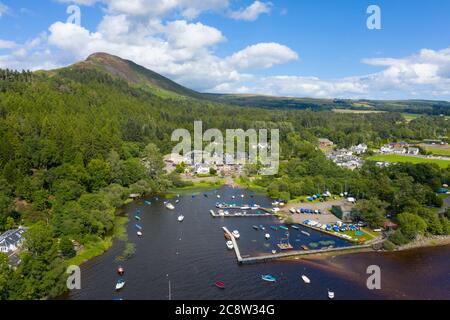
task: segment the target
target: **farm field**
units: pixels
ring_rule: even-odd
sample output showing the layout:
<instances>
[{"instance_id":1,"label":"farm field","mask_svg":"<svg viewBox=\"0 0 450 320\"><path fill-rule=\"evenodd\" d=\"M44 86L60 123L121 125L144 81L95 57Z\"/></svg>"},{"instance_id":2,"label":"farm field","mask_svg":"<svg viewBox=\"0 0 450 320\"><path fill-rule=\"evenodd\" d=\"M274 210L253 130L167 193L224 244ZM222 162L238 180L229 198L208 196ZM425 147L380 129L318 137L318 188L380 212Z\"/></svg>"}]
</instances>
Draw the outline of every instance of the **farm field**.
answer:
<instances>
[{"instance_id":1,"label":"farm field","mask_svg":"<svg viewBox=\"0 0 450 320\"><path fill-rule=\"evenodd\" d=\"M432 153L433 155L442 156L450 156L450 147L449 145L445 145L441 146L442 145L437 145L421 144L423 145L419 145L423 148L428 152Z\"/></svg>"},{"instance_id":2,"label":"farm field","mask_svg":"<svg viewBox=\"0 0 450 320\"><path fill-rule=\"evenodd\" d=\"M438 165L442 168L447 168L450 164L450 160L435 159L431 159L419 157L390 154L388 155L380 155L374 156L369 158L369 160L376 161L388 162L393 163L398 163L402 162L418 164L421 163L434 163Z\"/></svg>"}]
</instances>

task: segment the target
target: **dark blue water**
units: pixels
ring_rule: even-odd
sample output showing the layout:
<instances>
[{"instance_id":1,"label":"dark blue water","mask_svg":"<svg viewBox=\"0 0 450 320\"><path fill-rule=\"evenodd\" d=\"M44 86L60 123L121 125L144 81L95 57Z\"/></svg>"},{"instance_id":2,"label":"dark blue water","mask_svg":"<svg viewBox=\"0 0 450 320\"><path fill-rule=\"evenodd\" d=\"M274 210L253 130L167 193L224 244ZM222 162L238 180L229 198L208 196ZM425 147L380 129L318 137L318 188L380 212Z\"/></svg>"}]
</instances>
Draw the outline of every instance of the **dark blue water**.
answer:
<instances>
[{"instance_id":1,"label":"dark blue water","mask_svg":"<svg viewBox=\"0 0 450 320\"><path fill-rule=\"evenodd\" d=\"M128 228L129 242L136 244L136 252L132 258L124 262L118 262L117 257L122 255L125 244L117 240L111 249L103 255L93 259L82 266L82 289L69 294L69 299L154 299L161 300L168 299L170 282L172 299L265 299L327 299L327 288L335 290L337 299L371 299L386 296L399 295L395 290L376 292L366 289L364 272L366 262L363 258L357 263L361 270L349 267L342 267L348 260L338 264L339 258L324 260L304 260L284 261L242 266L237 264L234 252L227 250L222 226L226 226L230 230L239 230L242 237L238 240L242 255L253 255L270 254L273 249L279 250L276 245L280 239L286 237L284 230L273 231L268 227L279 223L274 217L236 218L212 218L209 212L218 201L250 205L257 203L264 207L270 207L270 200L263 196L255 195L251 192L226 187L219 190L198 194L194 197L190 194L181 196L179 204L175 204L175 198L169 201L175 205L176 209L172 211L165 208L164 203L165 199L147 199L153 202L151 206L145 205L143 201L128 205L124 208L130 218ZM349 246L347 242L310 230L311 236L306 236L291 228L288 241L297 249L303 244L310 245L314 242L319 247L331 245L328 241L333 241L333 246ZM113 289L118 278L116 271L119 265L124 267L126 284L124 289L118 293ZM142 238L137 238L134 217L137 210L141 211ZM262 274L271 274L277 278L277 283L266 283L261 280ZM213 285L218 280L225 282L226 290L220 290ZM311 279L311 284L305 285L300 278L303 273ZM267 231L253 230L253 225L264 225ZM180 223L176 219L182 213L185 217L184 222ZM271 233L270 242L264 239L264 233ZM240 194L245 194L245 198L241 199ZM236 195L236 199L232 200L231 195ZM217 194L221 195L221 199L217 199Z\"/></svg>"}]
</instances>

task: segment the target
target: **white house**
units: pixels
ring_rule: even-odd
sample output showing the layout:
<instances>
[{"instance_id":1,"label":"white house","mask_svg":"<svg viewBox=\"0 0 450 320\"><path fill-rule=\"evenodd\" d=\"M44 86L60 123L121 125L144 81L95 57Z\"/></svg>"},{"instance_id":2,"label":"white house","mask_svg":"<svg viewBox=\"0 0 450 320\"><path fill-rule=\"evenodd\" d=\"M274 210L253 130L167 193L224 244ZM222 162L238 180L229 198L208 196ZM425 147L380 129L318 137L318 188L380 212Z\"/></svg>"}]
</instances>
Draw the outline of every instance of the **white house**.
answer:
<instances>
[{"instance_id":1,"label":"white house","mask_svg":"<svg viewBox=\"0 0 450 320\"><path fill-rule=\"evenodd\" d=\"M409 147L408 150L408 154L411 155L419 155L420 151L419 148L413 147Z\"/></svg>"},{"instance_id":2,"label":"white house","mask_svg":"<svg viewBox=\"0 0 450 320\"><path fill-rule=\"evenodd\" d=\"M205 165L198 165L195 170L195 174L205 175L210 173L210 167Z\"/></svg>"},{"instance_id":3,"label":"white house","mask_svg":"<svg viewBox=\"0 0 450 320\"><path fill-rule=\"evenodd\" d=\"M367 151L368 147L366 144L360 144L356 146L352 146L351 149L352 152L358 154L358 155L361 154L365 153Z\"/></svg>"},{"instance_id":4,"label":"white house","mask_svg":"<svg viewBox=\"0 0 450 320\"><path fill-rule=\"evenodd\" d=\"M0 252L5 253L7 253L15 251L22 245L24 241L23 234L25 233L25 229L20 227L20 228L7 231L1 235L0 236Z\"/></svg>"}]
</instances>

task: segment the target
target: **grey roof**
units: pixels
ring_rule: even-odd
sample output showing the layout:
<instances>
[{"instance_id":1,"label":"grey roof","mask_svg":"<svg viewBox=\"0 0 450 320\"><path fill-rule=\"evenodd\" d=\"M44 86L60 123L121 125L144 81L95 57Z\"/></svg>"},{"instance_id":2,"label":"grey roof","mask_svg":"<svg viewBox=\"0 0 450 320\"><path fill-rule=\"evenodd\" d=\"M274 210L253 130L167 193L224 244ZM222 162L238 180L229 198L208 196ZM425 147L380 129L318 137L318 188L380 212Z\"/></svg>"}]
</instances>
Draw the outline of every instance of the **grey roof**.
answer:
<instances>
[{"instance_id":1,"label":"grey roof","mask_svg":"<svg viewBox=\"0 0 450 320\"><path fill-rule=\"evenodd\" d=\"M4 233L0 236L0 246L8 246L12 245L17 246L22 240L23 242L23 234L24 234L26 230L22 228L18 228L18 229L9 230Z\"/></svg>"}]
</instances>

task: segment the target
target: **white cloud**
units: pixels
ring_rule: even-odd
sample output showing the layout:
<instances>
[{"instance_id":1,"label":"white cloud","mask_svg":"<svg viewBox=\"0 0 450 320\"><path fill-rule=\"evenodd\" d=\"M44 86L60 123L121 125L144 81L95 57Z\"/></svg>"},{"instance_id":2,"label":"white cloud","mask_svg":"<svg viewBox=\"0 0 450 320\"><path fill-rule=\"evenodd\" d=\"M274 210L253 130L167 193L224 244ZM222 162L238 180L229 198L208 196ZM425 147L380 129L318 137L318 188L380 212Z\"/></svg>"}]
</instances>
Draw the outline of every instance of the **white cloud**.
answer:
<instances>
[{"instance_id":1,"label":"white cloud","mask_svg":"<svg viewBox=\"0 0 450 320\"><path fill-rule=\"evenodd\" d=\"M286 46L276 43L261 43L249 46L242 50L233 54L226 61L238 69L270 68L275 65L289 62L298 59L298 54Z\"/></svg>"},{"instance_id":2,"label":"white cloud","mask_svg":"<svg viewBox=\"0 0 450 320\"><path fill-rule=\"evenodd\" d=\"M0 18L6 13L8 12L9 8L1 2L0 3Z\"/></svg>"},{"instance_id":3,"label":"white cloud","mask_svg":"<svg viewBox=\"0 0 450 320\"><path fill-rule=\"evenodd\" d=\"M103 3L110 14L125 14L133 16L150 16L154 18L159 17L164 17L169 14L178 13L187 19L193 19L200 15L202 12L209 11L218 11L226 9L229 4L229 0L58 0L59 2L68 3L73 3L81 5L92 5L96 3Z\"/></svg>"},{"instance_id":4,"label":"white cloud","mask_svg":"<svg viewBox=\"0 0 450 320\"><path fill-rule=\"evenodd\" d=\"M11 49L17 46L17 44L15 42L7 40L0 39L0 49Z\"/></svg>"},{"instance_id":5,"label":"white cloud","mask_svg":"<svg viewBox=\"0 0 450 320\"><path fill-rule=\"evenodd\" d=\"M268 2L255 1L252 4L245 8L243 8L237 11L231 12L230 17L236 20L254 21L258 19L258 17L262 14L267 14L271 12L272 7L272 3Z\"/></svg>"}]
</instances>

